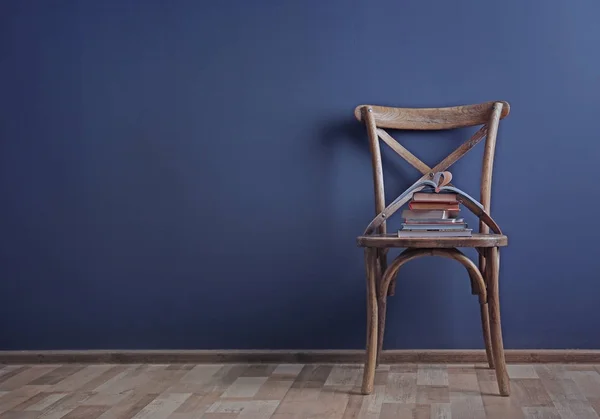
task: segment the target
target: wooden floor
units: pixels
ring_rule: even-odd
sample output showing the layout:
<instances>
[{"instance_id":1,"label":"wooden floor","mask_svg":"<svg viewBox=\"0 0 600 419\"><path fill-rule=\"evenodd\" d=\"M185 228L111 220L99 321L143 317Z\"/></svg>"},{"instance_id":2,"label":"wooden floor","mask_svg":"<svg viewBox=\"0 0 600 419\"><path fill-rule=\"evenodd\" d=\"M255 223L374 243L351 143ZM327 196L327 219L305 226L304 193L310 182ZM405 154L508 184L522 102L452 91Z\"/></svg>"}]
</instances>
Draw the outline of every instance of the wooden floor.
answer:
<instances>
[{"instance_id":1,"label":"wooden floor","mask_svg":"<svg viewBox=\"0 0 600 419\"><path fill-rule=\"evenodd\" d=\"M508 365L513 395L509 398L498 397L494 373L483 365L385 365L378 368L375 381L375 392L368 397L358 394L362 371L360 365L305 365L295 364L267 365L69 365L0 366L0 419L14 418L81 419L135 419L234 418L240 419L359 418L452 418L457 419L480 418L527 418L598 419L600 414L600 365Z\"/></svg>"}]
</instances>

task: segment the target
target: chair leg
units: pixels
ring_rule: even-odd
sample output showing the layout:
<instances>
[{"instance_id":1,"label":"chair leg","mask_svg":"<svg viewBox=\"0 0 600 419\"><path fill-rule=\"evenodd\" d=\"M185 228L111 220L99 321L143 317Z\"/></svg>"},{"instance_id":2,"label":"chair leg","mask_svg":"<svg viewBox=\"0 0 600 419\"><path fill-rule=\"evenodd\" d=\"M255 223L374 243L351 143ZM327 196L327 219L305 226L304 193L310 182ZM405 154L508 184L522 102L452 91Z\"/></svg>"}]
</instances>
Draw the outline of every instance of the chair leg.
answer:
<instances>
[{"instance_id":1,"label":"chair leg","mask_svg":"<svg viewBox=\"0 0 600 419\"><path fill-rule=\"evenodd\" d=\"M499 252L497 246L489 249L488 257L486 261L489 282L488 285L488 300L493 358L495 363L496 374L500 395L507 396L510 394L510 383L506 368L504 353L502 333L500 316L499 295Z\"/></svg>"},{"instance_id":2,"label":"chair leg","mask_svg":"<svg viewBox=\"0 0 600 419\"><path fill-rule=\"evenodd\" d=\"M491 335L490 328L488 305L489 304L485 303L480 305L481 318L483 334L486 354L488 364L491 369L494 369L495 367L493 356Z\"/></svg>"},{"instance_id":3,"label":"chair leg","mask_svg":"<svg viewBox=\"0 0 600 419\"><path fill-rule=\"evenodd\" d=\"M366 357L363 375L362 390L362 394L371 394L373 390L376 364L378 337L377 328L378 330L378 309L376 283L377 268L376 267L376 249L365 248L365 262L367 274L367 330Z\"/></svg>"},{"instance_id":4,"label":"chair leg","mask_svg":"<svg viewBox=\"0 0 600 419\"><path fill-rule=\"evenodd\" d=\"M480 305L480 309L482 328L487 361L490 368L493 369L495 368L493 357L489 317L489 307L487 302ZM478 249L479 253L479 268L483 278L487 290L489 282L488 276L488 271L485 267L485 258L490 256L485 247L481 249Z\"/></svg>"},{"instance_id":5,"label":"chair leg","mask_svg":"<svg viewBox=\"0 0 600 419\"><path fill-rule=\"evenodd\" d=\"M382 252L379 252L377 262L376 290L377 292L378 316L378 338L376 362L376 366L378 366L380 362L380 358L382 350L385 329L386 315L387 296L390 295L390 286L385 290L381 289L383 276L387 268L386 258L386 254Z\"/></svg>"},{"instance_id":6,"label":"chair leg","mask_svg":"<svg viewBox=\"0 0 600 419\"><path fill-rule=\"evenodd\" d=\"M387 297L386 295L380 295L377 300L378 306L378 339L377 346L376 365L379 365L382 349L385 329Z\"/></svg>"}]
</instances>

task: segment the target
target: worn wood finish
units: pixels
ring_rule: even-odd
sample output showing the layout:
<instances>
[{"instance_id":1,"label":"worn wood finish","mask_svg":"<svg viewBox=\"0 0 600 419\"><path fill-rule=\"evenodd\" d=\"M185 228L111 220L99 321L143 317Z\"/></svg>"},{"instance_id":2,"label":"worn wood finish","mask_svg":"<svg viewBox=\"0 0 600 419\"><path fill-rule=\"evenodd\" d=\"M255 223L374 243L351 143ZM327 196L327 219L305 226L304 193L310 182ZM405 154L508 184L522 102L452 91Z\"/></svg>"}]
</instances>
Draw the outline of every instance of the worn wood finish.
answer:
<instances>
[{"instance_id":1,"label":"worn wood finish","mask_svg":"<svg viewBox=\"0 0 600 419\"><path fill-rule=\"evenodd\" d=\"M433 173L447 170L449 167L461 158L484 138L487 132L487 126L484 126L475 133L471 138L461 145L428 172L423 174L419 180L432 177ZM365 234L371 234L376 230L399 209L413 197L409 195L402 200L394 201L389 205L374 218L365 230ZM422 188L418 188L413 191L416 192ZM473 204L471 204L477 208L480 208Z\"/></svg>"},{"instance_id":2,"label":"worn wood finish","mask_svg":"<svg viewBox=\"0 0 600 419\"><path fill-rule=\"evenodd\" d=\"M487 360L489 367L493 369L495 366L493 355L491 339L491 334L489 314L489 305L484 306L486 307L481 306L480 315L485 348ZM489 281L488 274L489 276L488 270L482 270L480 267L485 266L485 257L487 256L489 248L476 248L479 254L479 269L482 274L486 288L488 288Z\"/></svg>"},{"instance_id":3,"label":"worn wood finish","mask_svg":"<svg viewBox=\"0 0 600 419\"><path fill-rule=\"evenodd\" d=\"M357 237L357 244L362 247L367 247L388 248L392 247L407 248L447 248L470 247L488 248L506 246L508 242L507 236L495 234L485 234L473 233L472 237L453 237L431 238L401 238L396 234L390 234L383 235L365 235Z\"/></svg>"},{"instance_id":4,"label":"worn wood finish","mask_svg":"<svg viewBox=\"0 0 600 419\"><path fill-rule=\"evenodd\" d=\"M356 108L354 112L356 118L360 121L362 121L362 108L371 108L374 116L375 121L378 127L395 129L416 130L438 130L465 127L479 125L487 122L490 113L493 107L496 102L487 102L481 104L439 108L397 108L369 105L361 105ZM502 118L506 117L509 113L510 109L508 102L501 102L503 105Z\"/></svg>"},{"instance_id":5,"label":"worn wood finish","mask_svg":"<svg viewBox=\"0 0 600 419\"><path fill-rule=\"evenodd\" d=\"M372 160L373 180L375 195L375 212L379 213L385 209L385 193L381 154L378 136L376 127L372 112L369 108L363 108L363 118L366 124L369 137L369 142ZM387 263L387 250L383 249L377 251L377 262L379 271L382 272L386 269ZM386 234L386 224L384 220L377 228L379 234Z\"/></svg>"},{"instance_id":6,"label":"worn wood finish","mask_svg":"<svg viewBox=\"0 0 600 419\"><path fill-rule=\"evenodd\" d=\"M376 213L380 213L385 207L385 198L382 163L378 137L377 135L375 122L369 109L365 108L363 111L369 137L369 141L372 159L373 179L375 194L375 209ZM385 233L385 223L382 223L378 228L380 234Z\"/></svg>"},{"instance_id":7,"label":"worn wood finish","mask_svg":"<svg viewBox=\"0 0 600 419\"><path fill-rule=\"evenodd\" d=\"M387 268L388 264L387 258L388 248L381 248L379 250L378 248L379 260L378 269L379 267L378 276L378 280L380 279ZM395 292L395 284L393 281L388 290L388 296L393 296Z\"/></svg>"},{"instance_id":8,"label":"worn wood finish","mask_svg":"<svg viewBox=\"0 0 600 419\"><path fill-rule=\"evenodd\" d=\"M457 261L464 266L473 282L477 284L479 300L481 304L487 303L487 292L483 278L481 274L475 265L470 259L457 249L432 249L410 249L406 250L395 259L389 266L382 279L379 291L380 295L385 295L388 287L393 278L397 275L400 268L406 263L414 259L425 256L439 256L449 258Z\"/></svg>"},{"instance_id":9,"label":"worn wood finish","mask_svg":"<svg viewBox=\"0 0 600 419\"><path fill-rule=\"evenodd\" d=\"M499 102L494 105L488 126L488 132L486 138L482 168L481 187L481 199L480 201L486 211L490 213L492 177L496 142L499 123L503 107L503 103Z\"/></svg>"},{"instance_id":10,"label":"worn wood finish","mask_svg":"<svg viewBox=\"0 0 600 419\"><path fill-rule=\"evenodd\" d=\"M490 214L492 172L499 121L509 113L509 103L497 101L482 104L444 108L411 109L364 105L355 108L355 116L366 123L372 157L376 207L376 216L368 225L363 235L357 238L357 244L365 248L365 254L372 252L375 256L365 261L373 266L367 267L369 282L375 281L376 303L372 301L373 296L369 294L368 313L367 352L362 391L366 394L373 390L374 378L372 358L375 357L376 366L382 356L386 316L387 296L393 295L398 271L403 264L415 258L428 255L448 257L456 260L465 266L470 277L472 294L478 295L480 304L480 315L488 365L496 370L499 389L502 395L508 395L510 390L506 370L502 341L498 293L498 248L507 245L507 238ZM385 234L386 221L412 198L412 194L422 189L418 188L403 198L394 200L385 208L381 154L379 139L422 174L420 179L433 178L435 173L447 170L486 137L481 177L481 204L466 196L459 196L457 200L479 218L479 233L465 238L442 237L402 238L394 234ZM432 168L417 157L382 128L421 130L450 129L475 125L483 125L467 140ZM473 247L479 252L479 267L456 248ZM407 249L388 266L386 250L390 248L403 248ZM376 349L371 348L375 341Z\"/></svg>"},{"instance_id":11,"label":"worn wood finish","mask_svg":"<svg viewBox=\"0 0 600 419\"><path fill-rule=\"evenodd\" d=\"M367 273L367 350L364 369L362 389L362 394L370 394L373 390L377 351L378 337L377 339L378 325L378 312L376 274L374 267L376 254L374 249L365 249L365 262Z\"/></svg>"},{"instance_id":12,"label":"worn wood finish","mask_svg":"<svg viewBox=\"0 0 600 419\"><path fill-rule=\"evenodd\" d=\"M488 132L485 145L482 167L482 173L480 189L480 201L485 210L489 215L491 207L491 191L492 181L493 165L498 127L503 106L503 103L497 101L494 105L490 118ZM479 232L484 234L489 233L489 227L483 220L479 220ZM485 272L485 259L484 255L479 255L479 265L481 272Z\"/></svg>"},{"instance_id":13,"label":"worn wood finish","mask_svg":"<svg viewBox=\"0 0 600 419\"><path fill-rule=\"evenodd\" d=\"M507 373L504 352L500 315L499 294L499 249L495 247L488 250L489 257L486 260L487 269L489 281L488 282L488 301L490 316L491 341L498 385L500 394L507 397L510 393L510 385Z\"/></svg>"},{"instance_id":14,"label":"worn wood finish","mask_svg":"<svg viewBox=\"0 0 600 419\"><path fill-rule=\"evenodd\" d=\"M480 304L480 316L482 325L482 329L485 349L488 366L494 370L495 366L493 355L489 317L489 308L487 303L483 303L485 304Z\"/></svg>"},{"instance_id":15,"label":"worn wood finish","mask_svg":"<svg viewBox=\"0 0 600 419\"><path fill-rule=\"evenodd\" d=\"M596 418L600 412L600 373L598 365L566 364L538 365L525 364L509 365L508 373L513 382L513 396L509 399L496 396L496 382L491 371L473 363L457 365L422 362L417 364L381 365L376 371L378 379L370 396L360 396L360 366L343 364L288 365L284 364L249 365L245 364L222 365L168 364L157 365L125 364L121 371L110 367L90 385L89 377L70 365L53 365L53 369L40 376L40 365L27 365L10 371L19 371L14 375L9 375L5 367L0 367L0 384L18 376L19 386L0 393L0 418L135 419L189 419L193 418L272 419L373 419L398 418L455 419ZM106 365L88 365L93 370L103 370ZM69 386L60 385L68 379Z\"/></svg>"},{"instance_id":16,"label":"worn wood finish","mask_svg":"<svg viewBox=\"0 0 600 419\"><path fill-rule=\"evenodd\" d=\"M387 297L390 293L389 289L395 285L396 276L395 275L388 287L383 295L380 289L377 290L378 312L378 332L377 344L376 365L379 365L382 351L383 349L383 341L385 333L386 316L387 306ZM379 286L381 286L382 280L379 281Z\"/></svg>"}]
</instances>

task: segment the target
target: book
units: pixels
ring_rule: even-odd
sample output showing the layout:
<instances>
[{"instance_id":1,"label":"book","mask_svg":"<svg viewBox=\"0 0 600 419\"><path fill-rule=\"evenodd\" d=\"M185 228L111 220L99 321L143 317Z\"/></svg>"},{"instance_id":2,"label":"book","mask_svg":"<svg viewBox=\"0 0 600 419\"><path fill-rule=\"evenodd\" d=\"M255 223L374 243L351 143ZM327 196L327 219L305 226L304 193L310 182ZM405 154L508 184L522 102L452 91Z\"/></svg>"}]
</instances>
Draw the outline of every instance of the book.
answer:
<instances>
[{"instance_id":1,"label":"book","mask_svg":"<svg viewBox=\"0 0 600 419\"><path fill-rule=\"evenodd\" d=\"M453 203L435 202L419 202L411 201L409 204L409 209L414 210L437 210L454 211L456 212L460 210L458 202Z\"/></svg>"},{"instance_id":2,"label":"book","mask_svg":"<svg viewBox=\"0 0 600 419\"><path fill-rule=\"evenodd\" d=\"M457 203L457 195L454 193L437 193L433 192L416 192L413 194L412 201L415 202L434 202L453 203Z\"/></svg>"},{"instance_id":3,"label":"book","mask_svg":"<svg viewBox=\"0 0 600 419\"><path fill-rule=\"evenodd\" d=\"M463 230L467 227L466 223L457 223L451 224L453 223L443 224L414 224L402 223L402 231L411 230L418 230L435 231L450 230L454 231L455 230Z\"/></svg>"},{"instance_id":4,"label":"book","mask_svg":"<svg viewBox=\"0 0 600 419\"><path fill-rule=\"evenodd\" d=\"M458 213L445 210L425 210L427 211L420 210L416 211L410 210L403 210L401 215L403 219L449 219L454 217Z\"/></svg>"},{"instance_id":5,"label":"book","mask_svg":"<svg viewBox=\"0 0 600 419\"><path fill-rule=\"evenodd\" d=\"M429 179L420 179L412 185L396 198L388 207L392 207L399 202L403 202L408 197L412 198L413 194L425 190L432 190L436 193L445 192L452 192L461 196L461 200L465 200L476 206L482 210L484 209L483 205L465 192L453 186L449 186L448 184L452 178L451 172L437 172Z\"/></svg>"},{"instance_id":6,"label":"book","mask_svg":"<svg viewBox=\"0 0 600 419\"><path fill-rule=\"evenodd\" d=\"M457 223L464 223L464 218L457 218L439 219L435 218L431 219L420 219L408 218L404 219L404 223L412 225L419 224L424 224L447 225L451 225Z\"/></svg>"},{"instance_id":7,"label":"book","mask_svg":"<svg viewBox=\"0 0 600 419\"><path fill-rule=\"evenodd\" d=\"M422 231L400 230L398 232L398 237L405 238L425 238L448 237L470 237L471 235L472 229L462 229L455 231L450 230L442 231Z\"/></svg>"},{"instance_id":8,"label":"book","mask_svg":"<svg viewBox=\"0 0 600 419\"><path fill-rule=\"evenodd\" d=\"M411 238L467 237L472 236L472 229L469 229L463 218L457 218L460 211L460 203L466 199L479 206L478 202L473 202L472 198L449 184L452 177L451 172L438 172L431 176L431 180L427 179L420 180L411 187L408 192L403 193L398 200L411 198L408 204L409 209L402 212L403 222L401 228L398 232L398 237Z\"/></svg>"}]
</instances>

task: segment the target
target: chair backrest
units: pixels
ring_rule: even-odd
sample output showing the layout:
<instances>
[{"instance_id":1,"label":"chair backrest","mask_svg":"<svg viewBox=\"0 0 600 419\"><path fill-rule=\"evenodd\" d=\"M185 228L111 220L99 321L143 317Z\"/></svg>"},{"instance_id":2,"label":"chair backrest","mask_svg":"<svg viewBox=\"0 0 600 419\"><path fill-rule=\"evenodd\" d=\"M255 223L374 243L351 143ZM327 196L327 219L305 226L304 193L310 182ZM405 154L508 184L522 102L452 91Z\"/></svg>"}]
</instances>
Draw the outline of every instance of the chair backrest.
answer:
<instances>
[{"instance_id":1,"label":"chair backrest","mask_svg":"<svg viewBox=\"0 0 600 419\"><path fill-rule=\"evenodd\" d=\"M461 158L484 138L486 138L481 179L480 200L485 212L489 214L491 202L491 185L495 147L499 121L509 114L510 106L505 100L473 105L439 108L398 108L368 105L360 105L355 110L355 117L366 124L369 140L372 159L375 196L375 209L378 216L386 208L385 201L382 162L379 140L381 140L422 174L421 178L432 177L435 172L444 171ZM383 128L406 130L441 130L475 126L483 125L473 136L461 145L435 166L431 168L404 147L383 129ZM489 232L488 226L480 218L479 229L483 234ZM378 226L379 233L386 233L385 221Z\"/></svg>"}]
</instances>

